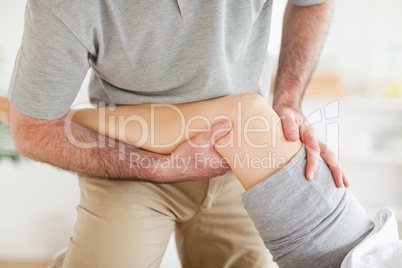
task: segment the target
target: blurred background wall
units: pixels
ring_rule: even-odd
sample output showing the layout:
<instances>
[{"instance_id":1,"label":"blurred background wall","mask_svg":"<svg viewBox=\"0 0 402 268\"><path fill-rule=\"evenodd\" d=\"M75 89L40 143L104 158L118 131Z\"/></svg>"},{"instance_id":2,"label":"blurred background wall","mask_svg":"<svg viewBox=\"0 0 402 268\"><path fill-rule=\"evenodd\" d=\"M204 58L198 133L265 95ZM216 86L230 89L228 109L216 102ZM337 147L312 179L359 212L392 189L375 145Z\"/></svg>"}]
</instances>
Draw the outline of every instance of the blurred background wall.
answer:
<instances>
[{"instance_id":1,"label":"blurred background wall","mask_svg":"<svg viewBox=\"0 0 402 268\"><path fill-rule=\"evenodd\" d=\"M379 208L386 206L393 208L402 223L402 117L402 33L402 17L399 13L402 9L402 1L396 0L377 1L373 0L337 0L335 4L334 16L331 28L317 71L307 92L303 108L310 121L313 122L321 138L327 142L340 156L341 162L352 185L352 189L372 217ZM24 160L16 164L8 160L0 160L0 260L48 261L59 248L66 246L71 235L76 215L75 208L79 201L79 189L75 175L49 166ZM15 57L18 49L23 30L23 19L26 0L0 0L0 94L6 95ZM272 75L274 75L280 45L281 21L286 0L274 0L274 6L271 41L269 48L272 64ZM179 267L173 241L171 241L162 267ZM75 103L87 102L86 81Z\"/></svg>"}]
</instances>

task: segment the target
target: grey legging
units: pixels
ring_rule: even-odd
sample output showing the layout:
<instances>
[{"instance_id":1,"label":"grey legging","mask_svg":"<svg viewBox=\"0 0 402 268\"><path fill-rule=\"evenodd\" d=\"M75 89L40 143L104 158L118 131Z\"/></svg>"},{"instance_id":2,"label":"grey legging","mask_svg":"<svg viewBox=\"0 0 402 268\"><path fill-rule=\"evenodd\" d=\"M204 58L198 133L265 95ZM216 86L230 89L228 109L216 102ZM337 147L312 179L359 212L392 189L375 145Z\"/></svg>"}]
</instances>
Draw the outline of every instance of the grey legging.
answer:
<instances>
[{"instance_id":1,"label":"grey legging","mask_svg":"<svg viewBox=\"0 0 402 268\"><path fill-rule=\"evenodd\" d=\"M291 161L282 169L272 176L250 189L242 195L244 205L255 225L266 246L269 250L280 267L340 267L343 260L350 250L369 234L374 225L358 202L347 188L337 188L334 183L332 175L326 163L321 159L315 178L311 183L305 179L306 151L304 146Z\"/></svg>"}]
</instances>

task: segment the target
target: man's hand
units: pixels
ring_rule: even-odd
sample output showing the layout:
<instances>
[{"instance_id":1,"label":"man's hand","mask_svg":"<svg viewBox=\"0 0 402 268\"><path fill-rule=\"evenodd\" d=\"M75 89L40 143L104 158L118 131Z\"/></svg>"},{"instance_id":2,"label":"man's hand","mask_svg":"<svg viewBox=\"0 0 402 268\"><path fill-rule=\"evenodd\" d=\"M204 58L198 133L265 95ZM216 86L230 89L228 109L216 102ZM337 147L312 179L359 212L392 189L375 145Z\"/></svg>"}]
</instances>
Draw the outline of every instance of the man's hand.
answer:
<instances>
[{"instance_id":1,"label":"man's hand","mask_svg":"<svg viewBox=\"0 0 402 268\"><path fill-rule=\"evenodd\" d=\"M345 186L350 186L340 166L334 153L328 149L318 138L313 128L306 120L300 109L303 96L317 63L329 26L332 10L333 0L326 0L321 3L307 6L298 6L288 3L285 11L284 18L282 40L277 74L274 91L273 109L275 110L282 120L284 133L288 140L294 141L300 138L305 144L308 152L307 159L306 177L310 180L312 180L317 170L320 153L329 166L332 172L335 182L338 187L342 187L342 181Z\"/></svg>"},{"instance_id":2,"label":"man's hand","mask_svg":"<svg viewBox=\"0 0 402 268\"><path fill-rule=\"evenodd\" d=\"M170 157L170 168L165 171L164 176L169 176L172 181L200 180L224 175L230 168L226 161L215 151L214 146L215 142L228 134L232 128L232 123L228 120L224 120L218 122L211 126L211 128L188 141L182 144L174 151Z\"/></svg>"},{"instance_id":3,"label":"man's hand","mask_svg":"<svg viewBox=\"0 0 402 268\"><path fill-rule=\"evenodd\" d=\"M281 119L283 130L287 139L290 141L295 141L300 138L304 143L307 150L307 156L306 179L312 180L317 170L320 159L320 155L327 163L333 175L335 183L338 187L344 186L349 187L349 183L343 171L338 162L337 157L331 150L329 150L323 142L319 140L312 125L306 120L300 109L289 106L276 105L273 108Z\"/></svg>"}]
</instances>

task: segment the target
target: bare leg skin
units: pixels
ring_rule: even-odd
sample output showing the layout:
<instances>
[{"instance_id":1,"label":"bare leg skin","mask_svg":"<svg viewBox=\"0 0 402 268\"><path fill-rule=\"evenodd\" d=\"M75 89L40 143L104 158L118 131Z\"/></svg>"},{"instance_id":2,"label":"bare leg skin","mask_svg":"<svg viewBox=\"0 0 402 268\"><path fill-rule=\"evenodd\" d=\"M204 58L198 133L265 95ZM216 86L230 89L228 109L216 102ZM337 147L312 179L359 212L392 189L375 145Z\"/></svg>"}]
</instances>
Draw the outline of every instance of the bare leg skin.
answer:
<instances>
[{"instance_id":1,"label":"bare leg skin","mask_svg":"<svg viewBox=\"0 0 402 268\"><path fill-rule=\"evenodd\" d=\"M96 109L71 110L66 118L94 131L112 138L161 154L170 154L183 142L192 138L210 128L211 125L223 119L230 119L233 123L233 129L229 134L215 143L215 148L219 154L226 158L232 170L246 190L269 177L283 167L298 152L302 145L300 141L290 143L284 136L279 118L264 98L256 94L241 94L191 103L170 105L164 104L147 104L128 106L108 107ZM203 159L199 156L200 164L206 163L209 159ZM7 104L3 98L1 105L5 108ZM196 146L203 146L203 144L197 144Z\"/></svg>"},{"instance_id":2,"label":"bare leg skin","mask_svg":"<svg viewBox=\"0 0 402 268\"><path fill-rule=\"evenodd\" d=\"M2 97L0 97L0 121L1 121L8 124L9 112L8 114L9 107L9 103L8 98Z\"/></svg>"},{"instance_id":3,"label":"bare leg skin","mask_svg":"<svg viewBox=\"0 0 402 268\"><path fill-rule=\"evenodd\" d=\"M279 118L264 98L256 94L241 94L192 103L170 105L156 104L147 104L132 106L121 106L113 108L89 109L73 111L72 120L92 130L118 140L133 144L147 150L164 154L170 154L183 142L190 139L204 131L213 124L223 119L230 119L233 123L233 128L229 135L217 141L215 148L217 152L227 159L231 168L246 190L272 175L284 166L298 152L302 145L300 141L290 142L285 138Z\"/></svg>"}]
</instances>

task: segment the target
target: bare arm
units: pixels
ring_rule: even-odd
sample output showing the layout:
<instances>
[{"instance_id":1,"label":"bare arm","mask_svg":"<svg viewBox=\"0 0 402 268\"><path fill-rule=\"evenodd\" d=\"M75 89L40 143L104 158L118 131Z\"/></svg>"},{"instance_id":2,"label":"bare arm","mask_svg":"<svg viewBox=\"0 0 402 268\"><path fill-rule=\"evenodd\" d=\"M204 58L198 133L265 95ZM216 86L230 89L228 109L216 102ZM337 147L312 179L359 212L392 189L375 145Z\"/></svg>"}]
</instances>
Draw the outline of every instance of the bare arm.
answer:
<instances>
[{"instance_id":1,"label":"bare arm","mask_svg":"<svg viewBox=\"0 0 402 268\"><path fill-rule=\"evenodd\" d=\"M199 179L212 177L224 174L228 168L218 167L214 168L206 167L202 170L190 161L189 166L185 171L172 165L168 170L155 164L162 159L169 161L168 156L148 152L123 143L108 139L73 122L71 124L71 131L76 141L91 148L84 148L71 143L65 133L65 117L53 120L41 120L30 117L22 113L10 104L9 114L11 135L18 150L24 155L34 160L50 164L63 169L92 176L104 177L121 180L146 180L158 182L168 182ZM203 153L212 157L221 157L213 150L207 149L199 149L183 145L180 152L180 156L190 158L197 153ZM150 164L145 168L137 162L145 160ZM209 139L208 133L204 138Z\"/></svg>"},{"instance_id":2,"label":"bare arm","mask_svg":"<svg viewBox=\"0 0 402 268\"><path fill-rule=\"evenodd\" d=\"M301 138L306 145L308 152L308 162L306 170L306 178L313 179L317 169L320 154L329 165L338 186L340 187L344 184L350 186L343 172L338 163L336 155L331 151L327 149L325 144L319 140L314 130L306 120L301 110L301 105L304 93L314 71L328 31L332 10L333 3L332 0L325 0L323 3L309 6L296 6L290 3L287 5L284 16L281 49L276 82L275 81L273 108L281 118L285 134L288 140L295 141Z\"/></svg>"},{"instance_id":3,"label":"bare arm","mask_svg":"<svg viewBox=\"0 0 402 268\"><path fill-rule=\"evenodd\" d=\"M309 6L295 6L289 2L286 8L283 23L283 28L280 57L278 67L277 77L275 85L274 100L274 105L283 105L292 106L300 108L305 90L316 67L319 56L322 49L329 26L332 10L332 0L327 0L320 4Z\"/></svg>"}]
</instances>

